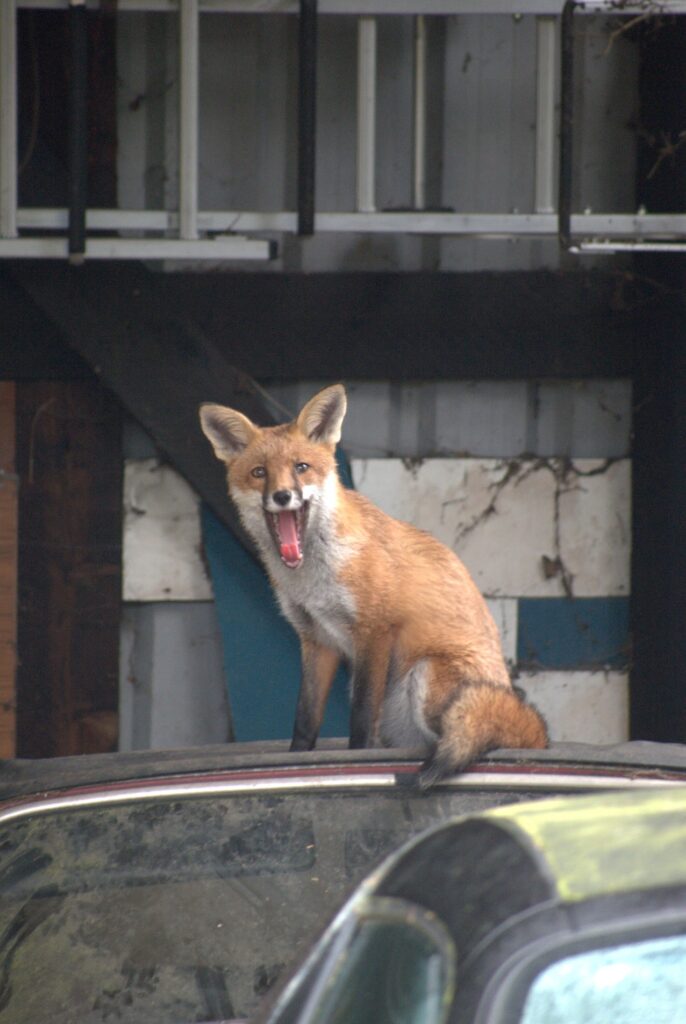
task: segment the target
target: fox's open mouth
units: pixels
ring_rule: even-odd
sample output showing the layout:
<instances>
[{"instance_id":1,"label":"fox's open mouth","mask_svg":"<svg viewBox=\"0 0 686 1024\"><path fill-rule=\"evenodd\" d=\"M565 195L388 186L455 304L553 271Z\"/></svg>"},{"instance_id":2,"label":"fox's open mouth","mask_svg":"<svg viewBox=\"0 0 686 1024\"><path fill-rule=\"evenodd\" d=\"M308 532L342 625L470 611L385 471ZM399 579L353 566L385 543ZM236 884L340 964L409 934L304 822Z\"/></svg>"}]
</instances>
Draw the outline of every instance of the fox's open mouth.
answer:
<instances>
[{"instance_id":1,"label":"fox's open mouth","mask_svg":"<svg viewBox=\"0 0 686 1024\"><path fill-rule=\"evenodd\" d=\"M282 561L289 568L297 568L303 561L303 543L308 517L308 503L304 502L299 509L280 512L265 512L266 519Z\"/></svg>"}]
</instances>

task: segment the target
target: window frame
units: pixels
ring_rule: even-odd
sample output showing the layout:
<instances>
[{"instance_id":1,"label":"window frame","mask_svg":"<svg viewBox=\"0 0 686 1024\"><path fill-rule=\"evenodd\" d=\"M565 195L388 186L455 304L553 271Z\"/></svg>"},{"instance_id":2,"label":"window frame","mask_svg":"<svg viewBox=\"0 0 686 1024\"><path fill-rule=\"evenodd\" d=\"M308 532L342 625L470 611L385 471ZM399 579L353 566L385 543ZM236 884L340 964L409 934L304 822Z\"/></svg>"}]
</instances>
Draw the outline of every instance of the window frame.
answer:
<instances>
[{"instance_id":1,"label":"window frame","mask_svg":"<svg viewBox=\"0 0 686 1024\"><path fill-rule=\"evenodd\" d=\"M315 961L298 980L306 990L309 982L310 990L305 996L302 1007L297 1016L298 1024L314 1024L338 973L343 967L363 924L370 922L381 922L385 924L399 924L413 929L429 940L441 954L446 977L442 1001L443 1011L434 1024L441 1024L448 1020L456 994L457 950L450 932L437 915L413 902L394 897L367 896L349 908L344 918L329 939L323 959ZM287 1004L285 999L281 1011L298 996L294 990ZM272 1019L277 1023L282 1018L277 1012Z\"/></svg>"}]
</instances>

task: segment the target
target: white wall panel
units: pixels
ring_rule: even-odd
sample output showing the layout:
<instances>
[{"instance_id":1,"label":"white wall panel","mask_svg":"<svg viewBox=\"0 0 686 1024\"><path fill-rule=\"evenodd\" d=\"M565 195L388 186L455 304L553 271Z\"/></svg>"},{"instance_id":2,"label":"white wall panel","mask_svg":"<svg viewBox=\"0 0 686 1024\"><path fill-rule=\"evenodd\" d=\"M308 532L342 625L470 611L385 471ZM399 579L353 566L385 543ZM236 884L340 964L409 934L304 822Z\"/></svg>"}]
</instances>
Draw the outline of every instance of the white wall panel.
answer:
<instances>
[{"instance_id":1,"label":"white wall panel","mask_svg":"<svg viewBox=\"0 0 686 1024\"><path fill-rule=\"evenodd\" d=\"M482 591L493 596L560 596L565 593L562 575L546 575L541 559L562 560L576 596L622 595L629 593L630 510L630 466L627 459L608 464L597 460L577 460L569 466L560 461L519 460L433 459L412 463L396 459L353 459L355 486L391 515L427 530L461 555ZM125 601L208 600L213 595L201 553L201 540L197 498L179 474L154 459L128 460L125 470L124 592Z\"/></svg>"},{"instance_id":2,"label":"white wall panel","mask_svg":"<svg viewBox=\"0 0 686 1024\"><path fill-rule=\"evenodd\" d=\"M516 663L517 653L518 603L516 599L504 598L487 598L487 603L498 627L500 634L503 654L507 663L511 667Z\"/></svg>"},{"instance_id":3,"label":"white wall panel","mask_svg":"<svg viewBox=\"0 0 686 1024\"><path fill-rule=\"evenodd\" d=\"M559 492L559 529L561 557L573 576L573 591L578 596L627 595L630 590L631 511L631 464L629 460L621 460L610 465L592 460L575 460L571 474L563 483Z\"/></svg>"},{"instance_id":4,"label":"white wall panel","mask_svg":"<svg viewBox=\"0 0 686 1024\"><path fill-rule=\"evenodd\" d=\"M620 672L547 672L534 675L523 674L515 680L547 720L551 740L606 744L621 742L629 738L628 676Z\"/></svg>"},{"instance_id":5,"label":"white wall panel","mask_svg":"<svg viewBox=\"0 0 686 1024\"><path fill-rule=\"evenodd\" d=\"M605 596L629 592L630 517L630 463L625 459L608 465L598 460L581 460L568 464L560 460L529 460L429 459L412 463L400 460L355 459L352 466L356 487L391 515L427 530L457 552L470 570L482 592L492 596L556 597L566 594L563 573L550 574L545 567L561 559L576 596Z\"/></svg>"},{"instance_id":6,"label":"white wall panel","mask_svg":"<svg viewBox=\"0 0 686 1024\"><path fill-rule=\"evenodd\" d=\"M221 643L214 603L209 601L157 602L124 606L120 650L120 750L179 748L226 741L230 735L230 719L224 675Z\"/></svg>"},{"instance_id":7,"label":"white wall panel","mask_svg":"<svg viewBox=\"0 0 686 1024\"><path fill-rule=\"evenodd\" d=\"M211 584L201 557L201 536L199 516L199 499L183 478L170 467L154 459L128 460L124 466L123 601L173 601L210 600L212 596Z\"/></svg>"}]
</instances>

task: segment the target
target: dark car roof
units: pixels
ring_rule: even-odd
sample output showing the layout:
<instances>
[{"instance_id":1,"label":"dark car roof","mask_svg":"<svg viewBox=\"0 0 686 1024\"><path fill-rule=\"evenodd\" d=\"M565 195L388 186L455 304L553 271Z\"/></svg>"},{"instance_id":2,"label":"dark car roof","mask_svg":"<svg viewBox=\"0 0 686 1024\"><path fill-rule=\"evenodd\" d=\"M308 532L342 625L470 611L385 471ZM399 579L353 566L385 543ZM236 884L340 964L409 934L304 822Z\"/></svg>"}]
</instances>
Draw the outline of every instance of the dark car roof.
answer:
<instances>
[{"instance_id":1,"label":"dark car roof","mask_svg":"<svg viewBox=\"0 0 686 1024\"><path fill-rule=\"evenodd\" d=\"M77 787L141 779L153 779L186 775L202 775L228 771L255 772L282 769L343 769L353 766L387 766L391 772L418 759L415 751L396 749L349 751L345 740L321 741L317 749L309 752L290 753L286 741L218 745L178 750L141 751L37 760L0 760L0 800ZM472 769L510 765L523 772L585 768L592 770L612 769L630 776L634 773L675 776L683 774L686 782L686 745L635 741L616 745L590 745L575 743L558 743L543 751L495 751Z\"/></svg>"}]
</instances>

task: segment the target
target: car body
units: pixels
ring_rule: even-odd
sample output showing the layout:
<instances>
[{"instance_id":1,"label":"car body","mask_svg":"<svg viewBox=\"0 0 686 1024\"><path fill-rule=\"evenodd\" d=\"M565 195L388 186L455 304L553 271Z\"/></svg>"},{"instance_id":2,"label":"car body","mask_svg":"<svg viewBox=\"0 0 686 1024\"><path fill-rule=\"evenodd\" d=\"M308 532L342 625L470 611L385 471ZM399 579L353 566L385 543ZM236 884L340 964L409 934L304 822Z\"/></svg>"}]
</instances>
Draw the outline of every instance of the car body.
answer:
<instances>
[{"instance_id":1,"label":"car body","mask_svg":"<svg viewBox=\"0 0 686 1024\"><path fill-rule=\"evenodd\" d=\"M258 1016L259 1024L445 1024L640 1024L668 1024L686 1019L686 785L669 788L568 797L511 805L436 826L391 855L359 888L273 1002Z\"/></svg>"},{"instance_id":2,"label":"car body","mask_svg":"<svg viewBox=\"0 0 686 1024\"><path fill-rule=\"evenodd\" d=\"M301 961L319 931L371 869L411 837L452 818L556 794L631 788L634 792L686 782L686 756L682 747L638 743L609 748L562 745L543 752L501 751L424 795L413 786L419 762L408 751L352 751L333 741L307 754L289 754L285 744L272 743L0 763L0 1024L140 1024L235 1020L253 1015L274 983Z\"/></svg>"}]
</instances>

